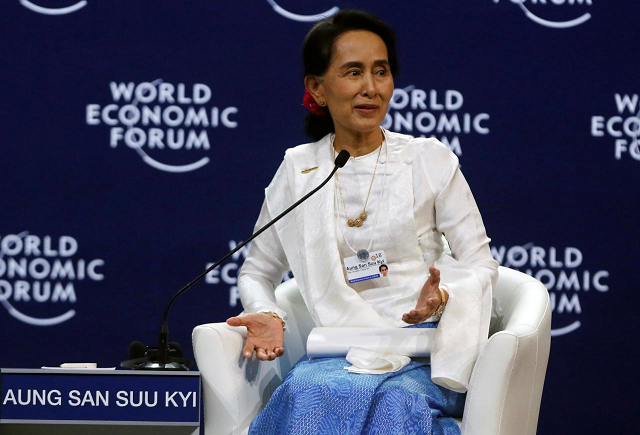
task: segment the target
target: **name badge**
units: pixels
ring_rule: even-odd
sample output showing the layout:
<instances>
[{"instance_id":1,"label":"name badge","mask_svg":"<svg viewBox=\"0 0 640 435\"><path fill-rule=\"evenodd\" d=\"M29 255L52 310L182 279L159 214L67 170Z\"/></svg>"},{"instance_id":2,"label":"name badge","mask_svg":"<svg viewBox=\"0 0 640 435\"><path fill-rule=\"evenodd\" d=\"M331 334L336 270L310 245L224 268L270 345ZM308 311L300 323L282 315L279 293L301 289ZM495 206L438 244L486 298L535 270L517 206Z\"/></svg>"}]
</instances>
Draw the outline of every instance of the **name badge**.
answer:
<instances>
[{"instance_id":1,"label":"name badge","mask_svg":"<svg viewBox=\"0 0 640 435\"><path fill-rule=\"evenodd\" d=\"M383 250L370 252L369 258L365 261L361 261L357 256L348 257L344 259L344 264L347 275L348 283L354 283L383 277L388 275L388 268L385 254Z\"/></svg>"}]
</instances>

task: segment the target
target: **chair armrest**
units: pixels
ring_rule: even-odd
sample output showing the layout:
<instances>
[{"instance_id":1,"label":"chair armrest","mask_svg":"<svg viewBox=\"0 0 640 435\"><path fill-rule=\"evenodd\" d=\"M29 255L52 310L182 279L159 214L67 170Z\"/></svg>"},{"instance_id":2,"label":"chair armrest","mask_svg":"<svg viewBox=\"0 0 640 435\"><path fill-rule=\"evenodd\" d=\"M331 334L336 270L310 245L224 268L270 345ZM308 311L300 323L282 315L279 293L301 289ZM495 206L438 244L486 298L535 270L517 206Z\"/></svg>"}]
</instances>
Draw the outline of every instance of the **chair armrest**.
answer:
<instances>
[{"instance_id":1,"label":"chair armrest","mask_svg":"<svg viewBox=\"0 0 640 435\"><path fill-rule=\"evenodd\" d=\"M201 373L204 401L205 435L235 434L245 434L251 422L263 408L274 390L282 381L277 360L266 362L254 359L248 360L241 355L246 337L246 327L231 327L224 323L213 323L196 326L192 335L195 359Z\"/></svg>"},{"instance_id":2,"label":"chair armrest","mask_svg":"<svg viewBox=\"0 0 640 435\"><path fill-rule=\"evenodd\" d=\"M520 285L512 286L512 290L506 299L502 294L499 322L504 329L492 335L480 354L475 364L466 401L462 429L463 435L536 435L539 409L550 349L551 309L548 292L540 282L532 279L525 279Z\"/></svg>"}]
</instances>

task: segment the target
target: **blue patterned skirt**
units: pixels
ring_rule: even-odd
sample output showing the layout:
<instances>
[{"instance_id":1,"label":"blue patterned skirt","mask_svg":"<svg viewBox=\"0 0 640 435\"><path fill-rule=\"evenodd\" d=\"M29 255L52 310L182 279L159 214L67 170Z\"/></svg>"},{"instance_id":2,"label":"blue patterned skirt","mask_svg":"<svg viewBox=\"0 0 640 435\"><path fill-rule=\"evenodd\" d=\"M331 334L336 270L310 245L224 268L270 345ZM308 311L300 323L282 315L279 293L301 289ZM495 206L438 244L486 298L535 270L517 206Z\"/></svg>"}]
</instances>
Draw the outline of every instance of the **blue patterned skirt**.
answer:
<instances>
[{"instance_id":1,"label":"blue patterned skirt","mask_svg":"<svg viewBox=\"0 0 640 435\"><path fill-rule=\"evenodd\" d=\"M276 389L264 410L252 422L249 435L284 434L307 435L358 435L363 434L460 435L460 430L452 417L461 417L466 395L438 386L431 381L431 369L428 363L414 361L399 371L380 375L358 374L344 370L344 366L349 365L345 358L322 358L310 360L303 359L292 368L281 386ZM422 323L416 327L434 327L438 325Z\"/></svg>"}]
</instances>

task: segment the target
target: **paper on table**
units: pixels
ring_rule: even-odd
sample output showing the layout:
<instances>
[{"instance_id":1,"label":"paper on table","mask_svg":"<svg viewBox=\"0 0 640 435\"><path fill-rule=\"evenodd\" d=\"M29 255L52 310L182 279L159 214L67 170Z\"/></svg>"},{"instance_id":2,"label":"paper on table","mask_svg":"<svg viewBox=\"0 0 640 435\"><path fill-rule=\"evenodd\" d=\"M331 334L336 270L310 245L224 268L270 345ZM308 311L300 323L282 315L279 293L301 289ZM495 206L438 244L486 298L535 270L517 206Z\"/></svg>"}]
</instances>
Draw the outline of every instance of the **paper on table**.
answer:
<instances>
[{"instance_id":1,"label":"paper on table","mask_svg":"<svg viewBox=\"0 0 640 435\"><path fill-rule=\"evenodd\" d=\"M62 371L77 370L87 370L108 371L112 371L116 370L116 367L101 368L79 367L54 367L42 366L41 369L50 370Z\"/></svg>"},{"instance_id":2,"label":"paper on table","mask_svg":"<svg viewBox=\"0 0 640 435\"><path fill-rule=\"evenodd\" d=\"M73 369L76 368L81 368L96 369L97 367L97 363L93 362L81 362L79 363L64 363L60 364L61 369L62 368L69 368Z\"/></svg>"},{"instance_id":3,"label":"paper on table","mask_svg":"<svg viewBox=\"0 0 640 435\"><path fill-rule=\"evenodd\" d=\"M372 374L380 374L398 371L410 363L411 359L407 356L399 355L388 353L379 353L375 351L358 347L350 347L346 359L353 365L343 367L351 373Z\"/></svg>"}]
</instances>

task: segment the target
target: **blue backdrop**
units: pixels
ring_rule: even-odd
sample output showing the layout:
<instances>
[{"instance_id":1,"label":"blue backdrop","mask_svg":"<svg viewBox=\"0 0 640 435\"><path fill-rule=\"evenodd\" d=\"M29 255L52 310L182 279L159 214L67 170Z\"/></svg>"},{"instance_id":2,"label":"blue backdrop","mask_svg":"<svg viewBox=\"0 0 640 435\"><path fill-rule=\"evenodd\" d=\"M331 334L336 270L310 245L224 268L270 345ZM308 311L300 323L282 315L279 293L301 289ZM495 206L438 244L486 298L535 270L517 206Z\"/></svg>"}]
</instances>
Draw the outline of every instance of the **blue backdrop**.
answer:
<instances>
[{"instance_id":1,"label":"blue backdrop","mask_svg":"<svg viewBox=\"0 0 640 435\"><path fill-rule=\"evenodd\" d=\"M640 3L630 0L461 0L408 2L319 0L185 1L11 0L3 4L1 87L2 91L0 178L0 327L2 367L37 367L71 361L97 361L102 367L119 365L131 340L155 342L165 304L175 291L251 233L266 187L288 148L307 141L303 133L301 41L314 21L343 7L366 8L396 28L401 71L385 128L415 135L436 136L456 152L482 212L494 255L502 264L534 275L548 287L554 307L552 344L538 433L585 433L632 431L633 371L640 362L637 343L639 297L631 278L638 255L640 84L637 67ZM198 324L222 320L241 311L235 277L246 251L240 253L178 301L170 317L171 337L189 348L191 329Z\"/></svg>"}]
</instances>

